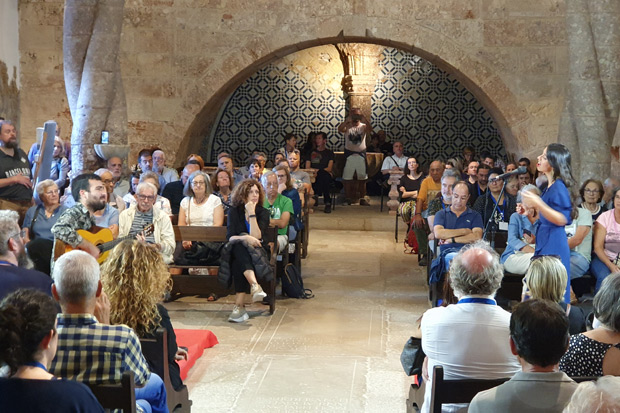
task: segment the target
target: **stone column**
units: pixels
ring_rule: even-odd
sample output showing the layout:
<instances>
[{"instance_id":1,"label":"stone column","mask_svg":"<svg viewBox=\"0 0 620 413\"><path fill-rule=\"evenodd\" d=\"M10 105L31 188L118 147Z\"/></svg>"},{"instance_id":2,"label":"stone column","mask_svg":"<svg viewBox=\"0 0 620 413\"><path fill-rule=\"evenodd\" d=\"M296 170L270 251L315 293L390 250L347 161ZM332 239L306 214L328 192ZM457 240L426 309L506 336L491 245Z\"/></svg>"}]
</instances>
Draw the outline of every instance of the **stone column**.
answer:
<instances>
[{"instance_id":1,"label":"stone column","mask_svg":"<svg viewBox=\"0 0 620 413\"><path fill-rule=\"evenodd\" d=\"M73 122L71 141L72 145L72 169L77 172L95 168L97 160L93 145L100 142L102 130L109 131L110 144L127 144L126 128L127 124L126 102L120 72L119 52L125 0L65 0L63 35L64 75L68 100Z\"/></svg>"},{"instance_id":2,"label":"stone column","mask_svg":"<svg viewBox=\"0 0 620 413\"><path fill-rule=\"evenodd\" d=\"M344 68L344 76L342 82L342 88L344 92L348 108L359 107L367 119L371 120L371 100L372 96L379 72L379 68L378 64L380 56L384 48L381 46L370 44L352 43L336 44L337 51L338 49Z\"/></svg>"}]
</instances>

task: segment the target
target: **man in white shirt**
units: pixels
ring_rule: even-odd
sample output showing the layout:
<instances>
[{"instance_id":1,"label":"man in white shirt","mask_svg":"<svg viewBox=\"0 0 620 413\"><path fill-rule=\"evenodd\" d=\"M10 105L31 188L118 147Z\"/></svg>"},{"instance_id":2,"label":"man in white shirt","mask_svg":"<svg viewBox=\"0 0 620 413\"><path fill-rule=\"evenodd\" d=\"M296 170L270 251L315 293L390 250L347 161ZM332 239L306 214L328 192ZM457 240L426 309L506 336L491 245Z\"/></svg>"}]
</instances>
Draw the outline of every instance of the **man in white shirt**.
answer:
<instances>
[{"instance_id":1,"label":"man in white shirt","mask_svg":"<svg viewBox=\"0 0 620 413\"><path fill-rule=\"evenodd\" d=\"M427 383L421 412L428 413L432 392L432 378L434 365L444 366L444 379L493 379L511 377L522 368L516 357L512 354L509 342L509 333L510 313L497 306L493 297L500 286L503 275L503 268L499 261L499 255L482 240L462 248L451 262L449 281L455 295L459 300L457 304L433 308L424 313L421 324L423 349L426 355L424 377ZM452 412L464 407L463 405L443 405L443 412Z\"/></svg>"},{"instance_id":2,"label":"man in white shirt","mask_svg":"<svg viewBox=\"0 0 620 413\"><path fill-rule=\"evenodd\" d=\"M356 203L359 201L359 205L370 205L368 199L366 199L366 183L367 179L366 162L366 139L372 132L372 127L359 108L352 108L349 115L345 120L338 128L339 132L344 134L346 163L342 174L346 199L346 204Z\"/></svg>"},{"instance_id":3,"label":"man in white shirt","mask_svg":"<svg viewBox=\"0 0 620 413\"><path fill-rule=\"evenodd\" d=\"M171 168L165 166L166 158L165 153L160 150L155 150L152 155L152 163L153 161L152 171L156 173L161 176L160 182L160 186L163 188L166 184L171 182L178 181L179 177L178 173L175 169Z\"/></svg>"},{"instance_id":4,"label":"man in white shirt","mask_svg":"<svg viewBox=\"0 0 620 413\"><path fill-rule=\"evenodd\" d=\"M562 412L577 387L577 383L559 369L559 361L568 348L569 338L569 320L563 309L552 301L532 299L519 304L512 314L510 324L510 346L512 353L516 355L522 367L522 371L518 372L507 382L494 388L478 393L473 399L468 410L471 413L501 412L510 413Z\"/></svg>"},{"instance_id":5,"label":"man in white shirt","mask_svg":"<svg viewBox=\"0 0 620 413\"><path fill-rule=\"evenodd\" d=\"M407 161L407 156L404 155L404 145L398 141L393 142L393 150L394 154L386 157L382 165L381 171L384 176L389 176L390 172L403 172L405 168Z\"/></svg>"}]
</instances>

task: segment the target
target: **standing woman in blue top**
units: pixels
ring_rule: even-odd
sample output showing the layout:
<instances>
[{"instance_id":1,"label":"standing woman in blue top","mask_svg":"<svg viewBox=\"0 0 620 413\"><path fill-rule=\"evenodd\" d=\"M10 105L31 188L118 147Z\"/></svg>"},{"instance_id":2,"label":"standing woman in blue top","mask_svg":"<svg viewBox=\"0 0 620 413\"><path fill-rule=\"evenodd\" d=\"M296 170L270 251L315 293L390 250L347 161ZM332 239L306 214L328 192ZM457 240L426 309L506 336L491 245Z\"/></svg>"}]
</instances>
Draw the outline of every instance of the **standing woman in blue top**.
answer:
<instances>
[{"instance_id":1,"label":"standing woman in blue top","mask_svg":"<svg viewBox=\"0 0 620 413\"><path fill-rule=\"evenodd\" d=\"M570 224L576 215L576 204L572 201L577 198L574 194L575 190L575 181L573 177L571 163L571 155L569 151L564 145L557 143L552 143L545 148L542 154L538 157L537 170L546 175L548 184L541 197L530 191L522 194L523 201L526 205L536 208L540 217L540 225L536 234L536 242L535 255L558 255L569 274L570 268L570 251L564 226ZM570 282L567 282L564 298L566 303L570 302Z\"/></svg>"}]
</instances>

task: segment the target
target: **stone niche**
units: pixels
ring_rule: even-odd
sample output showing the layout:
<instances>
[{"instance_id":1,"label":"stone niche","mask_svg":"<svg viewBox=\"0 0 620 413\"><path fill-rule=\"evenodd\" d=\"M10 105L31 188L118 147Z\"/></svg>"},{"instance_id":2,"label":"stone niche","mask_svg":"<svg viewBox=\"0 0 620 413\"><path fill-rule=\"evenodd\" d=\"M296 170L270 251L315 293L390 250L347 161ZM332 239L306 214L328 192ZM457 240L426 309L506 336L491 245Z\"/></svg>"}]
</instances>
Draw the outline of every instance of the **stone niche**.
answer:
<instances>
[{"instance_id":1,"label":"stone niche","mask_svg":"<svg viewBox=\"0 0 620 413\"><path fill-rule=\"evenodd\" d=\"M310 47L350 42L367 42L395 48L418 55L452 75L470 91L493 118L508 153L535 157L548 142L556 141L567 76L566 6L563 0L538 1L482 0L446 1L428 0L398 0L315 2L298 2L229 0L225 1L167 0L127 0L121 43L121 66L128 106L128 138L133 160L142 146L158 145L168 152L175 166L179 165L188 153L198 152L228 96L258 70L287 55ZM62 0L19 0L19 46L21 57L20 131L27 147L34 138L34 129L48 119L57 119L66 138L71 125L64 84L62 62Z\"/></svg>"}]
</instances>

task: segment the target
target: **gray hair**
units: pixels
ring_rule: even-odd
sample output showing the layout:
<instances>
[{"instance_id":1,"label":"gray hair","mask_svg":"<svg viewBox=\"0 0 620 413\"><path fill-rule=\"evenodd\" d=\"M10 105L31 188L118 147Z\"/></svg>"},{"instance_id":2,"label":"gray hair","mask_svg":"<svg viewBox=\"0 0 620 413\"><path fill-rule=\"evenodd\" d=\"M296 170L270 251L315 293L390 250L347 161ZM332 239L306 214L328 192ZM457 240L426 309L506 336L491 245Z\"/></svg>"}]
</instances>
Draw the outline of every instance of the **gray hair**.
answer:
<instances>
[{"instance_id":1,"label":"gray hair","mask_svg":"<svg viewBox=\"0 0 620 413\"><path fill-rule=\"evenodd\" d=\"M42 199L41 197L49 187L54 186L58 187L57 186L55 182L53 180L49 179L45 179L37 184L35 188L34 198L37 203L38 204L42 204Z\"/></svg>"},{"instance_id":2,"label":"gray hair","mask_svg":"<svg viewBox=\"0 0 620 413\"><path fill-rule=\"evenodd\" d=\"M183 195L190 197L192 197L195 195L193 190L191 186L194 179L198 176L202 176L205 181L205 192L207 196L213 193L213 190L210 181L210 177L204 171L199 170L192 173L188 178L184 187L183 191Z\"/></svg>"},{"instance_id":3,"label":"gray hair","mask_svg":"<svg viewBox=\"0 0 620 413\"><path fill-rule=\"evenodd\" d=\"M157 196L157 187L151 183L149 182L142 182L137 186L136 190L136 194L140 194L144 189L148 189L152 190L155 196Z\"/></svg>"},{"instance_id":4,"label":"gray hair","mask_svg":"<svg viewBox=\"0 0 620 413\"><path fill-rule=\"evenodd\" d=\"M457 297L465 295L494 295L501 285L501 281L503 277L503 267L499 260L499 256L490 246L487 242L481 240L463 247L451 262L449 271L450 275L449 280L452 288ZM491 255L491 263L481 268L471 268L472 264L464 261L464 255L470 255L475 250L485 252ZM478 265L476 267L482 267Z\"/></svg>"},{"instance_id":5,"label":"gray hair","mask_svg":"<svg viewBox=\"0 0 620 413\"><path fill-rule=\"evenodd\" d=\"M620 332L620 273L612 273L604 279L600 288L593 301L594 315L602 324L616 332Z\"/></svg>"},{"instance_id":6,"label":"gray hair","mask_svg":"<svg viewBox=\"0 0 620 413\"><path fill-rule=\"evenodd\" d=\"M157 173L150 171L146 171L148 172L145 172L140 175L139 182L142 183L147 179L152 179L156 182L155 187L156 185L156 193L159 192L160 186L159 180L159 176Z\"/></svg>"},{"instance_id":7,"label":"gray hair","mask_svg":"<svg viewBox=\"0 0 620 413\"><path fill-rule=\"evenodd\" d=\"M531 192L535 193L540 196L541 194L541 190L536 186L532 184L527 184L518 192L517 197L517 202L521 202L522 200L522 193L525 192Z\"/></svg>"},{"instance_id":8,"label":"gray hair","mask_svg":"<svg viewBox=\"0 0 620 413\"><path fill-rule=\"evenodd\" d=\"M95 297L98 288L98 284L100 277L100 268L98 262L89 254L83 251L78 250L74 250L62 255L55 263L52 277L61 303L80 303Z\"/></svg>"},{"instance_id":9,"label":"gray hair","mask_svg":"<svg viewBox=\"0 0 620 413\"><path fill-rule=\"evenodd\" d=\"M612 376L607 375L599 378L595 381L585 381L580 383L563 411L565 413L587 413L591 412L608 413L616 412L620 411L620 395L618 391L620 388L620 377Z\"/></svg>"},{"instance_id":10,"label":"gray hair","mask_svg":"<svg viewBox=\"0 0 620 413\"><path fill-rule=\"evenodd\" d=\"M455 178L457 182L461 180L461 177L459 171L455 168L453 169L445 169L441 178L441 182L443 182L445 178Z\"/></svg>"},{"instance_id":11,"label":"gray hair","mask_svg":"<svg viewBox=\"0 0 620 413\"><path fill-rule=\"evenodd\" d=\"M105 168L100 168L93 173L101 177L104 173L109 172L111 175L112 173L109 169Z\"/></svg>"},{"instance_id":12,"label":"gray hair","mask_svg":"<svg viewBox=\"0 0 620 413\"><path fill-rule=\"evenodd\" d=\"M15 211L11 210L0 210L0 255L6 255L8 252L8 241L12 238L19 234L20 229L18 222L19 218L19 214Z\"/></svg>"},{"instance_id":13,"label":"gray hair","mask_svg":"<svg viewBox=\"0 0 620 413\"><path fill-rule=\"evenodd\" d=\"M268 179L268 177L272 175L277 177L274 171L266 171L261 177L261 183L264 189L266 187Z\"/></svg>"},{"instance_id":14,"label":"gray hair","mask_svg":"<svg viewBox=\"0 0 620 413\"><path fill-rule=\"evenodd\" d=\"M165 151L160 150L155 150L152 155L153 156L157 153L161 154L161 155L165 161L166 158L166 156L164 152Z\"/></svg>"}]
</instances>

